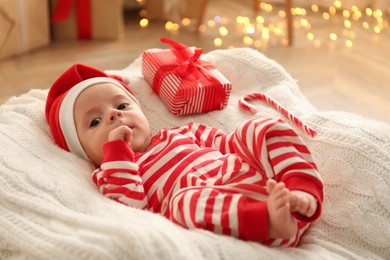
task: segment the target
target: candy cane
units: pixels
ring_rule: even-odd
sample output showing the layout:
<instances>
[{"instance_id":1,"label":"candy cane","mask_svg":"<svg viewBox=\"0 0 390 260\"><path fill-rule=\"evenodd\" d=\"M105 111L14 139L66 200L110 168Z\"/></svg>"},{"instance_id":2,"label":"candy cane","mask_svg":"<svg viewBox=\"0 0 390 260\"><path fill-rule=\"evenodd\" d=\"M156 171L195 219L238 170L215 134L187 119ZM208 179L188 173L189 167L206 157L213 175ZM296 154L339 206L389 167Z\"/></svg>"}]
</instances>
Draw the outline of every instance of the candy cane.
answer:
<instances>
[{"instance_id":1,"label":"candy cane","mask_svg":"<svg viewBox=\"0 0 390 260\"><path fill-rule=\"evenodd\" d=\"M279 111L287 118L295 124L306 132L309 136L314 137L317 135L317 131L316 131L303 122L285 108L283 106L273 99L265 94L261 93L254 93L246 95L239 100L239 106L246 111L256 114L257 113L257 109L247 101L256 100L260 100L264 101L269 104L275 109Z\"/></svg>"}]
</instances>

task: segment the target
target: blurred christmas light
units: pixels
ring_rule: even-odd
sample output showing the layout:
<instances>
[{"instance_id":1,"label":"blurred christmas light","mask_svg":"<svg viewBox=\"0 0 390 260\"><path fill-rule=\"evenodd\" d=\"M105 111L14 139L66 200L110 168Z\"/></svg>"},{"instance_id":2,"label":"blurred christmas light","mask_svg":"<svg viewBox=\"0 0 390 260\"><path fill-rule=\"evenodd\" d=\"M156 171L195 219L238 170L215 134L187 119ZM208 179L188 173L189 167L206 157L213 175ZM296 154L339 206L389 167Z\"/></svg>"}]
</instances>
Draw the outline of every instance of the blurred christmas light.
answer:
<instances>
[{"instance_id":1,"label":"blurred christmas light","mask_svg":"<svg viewBox=\"0 0 390 260\"><path fill-rule=\"evenodd\" d=\"M332 41L336 41L338 37L336 33L330 33L329 37Z\"/></svg>"},{"instance_id":2,"label":"blurred christmas light","mask_svg":"<svg viewBox=\"0 0 390 260\"><path fill-rule=\"evenodd\" d=\"M307 19L303 18L301 18L300 21L300 23L303 28L310 29L310 25Z\"/></svg>"},{"instance_id":3,"label":"blurred christmas light","mask_svg":"<svg viewBox=\"0 0 390 260\"><path fill-rule=\"evenodd\" d=\"M384 16L383 15L382 11L378 9L378 11L377 9L374 13L373 11L373 16L377 18L380 17Z\"/></svg>"},{"instance_id":4,"label":"blurred christmas light","mask_svg":"<svg viewBox=\"0 0 390 260\"><path fill-rule=\"evenodd\" d=\"M277 27L275 28L274 29L274 34L278 36L282 35L283 29L281 27Z\"/></svg>"},{"instance_id":5,"label":"blurred christmas light","mask_svg":"<svg viewBox=\"0 0 390 260\"><path fill-rule=\"evenodd\" d=\"M359 11L355 11L357 12L354 12L352 16L355 20L359 20L362 16L362 13Z\"/></svg>"},{"instance_id":6,"label":"blurred christmas light","mask_svg":"<svg viewBox=\"0 0 390 260\"><path fill-rule=\"evenodd\" d=\"M247 45L252 45L253 43L253 39L252 38L248 36L244 36L243 39L243 43Z\"/></svg>"},{"instance_id":7,"label":"blurred christmas light","mask_svg":"<svg viewBox=\"0 0 390 260\"><path fill-rule=\"evenodd\" d=\"M264 30L261 35L262 39L267 40L267 42L270 38L269 30L267 29L268 30Z\"/></svg>"},{"instance_id":8,"label":"blurred christmas light","mask_svg":"<svg viewBox=\"0 0 390 260\"><path fill-rule=\"evenodd\" d=\"M178 31L180 27L179 24L175 23L171 21L168 21L167 23L166 21L165 28L168 32L169 31L173 32Z\"/></svg>"},{"instance_id":9,"label":"blurred christmas light","mask_svg":"<svg viewBox=\"0 0 390 260\"><path fill-rule=\"evenodd\" d=\"M171 31L173 27L173 23L169 21L165 23L165 29L169 31L170 29Z\"/></svg>"},{"instance_id":10,"label":"blurred christmas light","mask_svg":"<svg viewBox=\"0 0 390 260\"><path fill-rule=\"evenodd\" d=\"M283 47L284 46L288 46L288 44L289 44L287 39L282 39L281 43Z\"/></svg>"},{"instance_id":11,"label":"blurred christmas light","mask_svg":"<svg viewBox=\"0 0 390 260\"><path fill-rule=\"evenodd\" d=\"M206 32L207 28L206 25L203 24L199 26L199 31L202 32Z\"/></svg>"},{"instance_id":12,"label":"blurred christmas light","mask_svg":"<svg viewBox=\"0 0 390 260\"><path fill-rule=\"evenodd\" d=\"M334 15L336 14L336 8L334 6L330 6L329 9L329 14Z\"/></svg>"},{"instance_id":13,"label":"blurred christmas light","mask_svg":"<svg viewBox=\"0 0 390 260\"><path fill-rule=\"evenodd\" d=\"M236 22L239 24L245 24L249 23L250 19L247 17L242 16L238 16L237 18L236 16Z\"/></svg>"},{"instance_id":14,"label":"blurred christmas light","mask_svg":"<svg viewBox=\"0 0 390 260\"><path fill-rule=\"evenodd\" d=\"M143 28L147 27L149 22L148 19L144 18L142 19L141 19L139 23L142 28Z\"/></svg>"},{"instance_id":15,"label":"blurred christmas light","mask_svg":"<svg viewBox=\"0 0 390 260\"><path fill-rule=\"evenodd\" d=\"M354 4L351 8L352 12L358 12L359 10L359 8L355 5Z\"/></svg>"},{"instance_id":16,"label":"blurred christmas light","mask_svg":"<svg viewBox=\"0 0 390 260\"><path fill-rule=\"evenodd\" d=\"M139 13L139 16L142 17L146 17L147 15L147 10L145 9L141 9Z\"/></svg>"},{"instance_id":17,"label":"blurred christmas light","mask_svg":"<svg viewBox=\"0 0 390 260\"><path fill-rule=\"evenodd\" d=\"M244 33L253 34L255 33L255 28L253 24L247 24L244 29Z\"/></svg>"},{"instance_id":18,"label":"blurred christmas light","mask_svg":"<svg viewBox=\"0 0 390 260\"><path fill-rule=\"evenodd\" d=\"M329 13L325 12L323 12L322 16L324 20L329 20L330 18L330 17Z\"/></svg>"},{"instance_id":19,"label":"blurred christmas light","mask_svg":"<svg viewBox=\"0 0 390 260\"><path fill-rule=\"evenodd\" d=\"M222 19L221 16L214 16L213 20L217 23L220 23Z\"/></svg>"},{"instance_id":20,"label":"blurred christmas light","mask_svg":"<svg viewBox=\"0 0 390 260\"><path fill-rule=\"evenodd\" d=\"M208 26L210 27L214 27L216 24L214 20L209 20L207 23Z\"/></svg>"},{"instance_id":21,"label":"blurred christmas light","mask_svg":"<svg viewBox=\"0 0 390 260\"><path fill-rule=\"evenodd\" d=\"M343 10L342 15L343 13L343 17L348 18L350 17L350 12L347 10Z\"/></svg>"},{"instance_id":22,"label":"blurred christmas light","mask_svg":"<svg viewBox=\"0 0 390 260\"><path fill-rule=\"evenodd\" d=\"M214 45L218 47L222 45L222 39L220 38L215 38L214 41Z\"/></svg>"},{"instance_id":23,"label":"blurred christmas light","mask_svg":"<svg viewBox=\"0 0 390 260\"><path fill-rule=\"evenodd\" d=\"M351 22L350 20L344 20L344 26L347 28L351 28L352 23Z\"/></svg>"},{"instance_id":24,"label":"blurred christmas light","mask_svg":"<svg viewBox=\"0 0 390 260\"><path fill-rule=\"evenodd\" d=\"M263 24L265 21L264 17L260 16L257 16L256 19L257 23Z\"/></svg>"},{"instance_id":25,"label":"blurred christmas light","mask_svg":"<svg viewBox=\"0 0 390 260\"><path fill-rule=\"evenodd\" d=\"M292 11L292 15L297 15L302 16L306 15L306 10L303 8L293 8Z\"/></svg>"},{"instance_id":26,"label":"blurred christmas light","mask_svg":"<svg viewBox=\"0 0 390 260\"><path fill-rule=\"evenodd\" d=\"M270 4L268 4L264 2L263 1L260 5L260 8L266 11L267 12L271 12L273 10L273 6Z\"/></svg>"},{"instance_id":27,"label":"blurred christmas light","mask_svg":"<svg viewBox=\"0 0 390 260\"><path fill-rule=\"evenodd\" d=\"M188 18L183 18L182 21L182 23L184 26L188 26L191 22L192 21Z\"/></svg>"},{"instance_id":28,"label":"blurred christmas light","mask_svg":"<svg viewBox=\"0 0 390 260\"><path fill-rule=\"evenodd\" d=\"M372 16L373 14L373 12L371 8L366 8L365 13L367 14L365 15Z\"/></svg>"},{"instance_id":29,"label":"blurred christmas light","mask_svg":"<svg viewBox=\"0 0 390 260\"><path fill-rule=\"evenodd\" d=\"M314 40L314 34L312 33L307 33L307 39L310 40Z\"/></svg>"},{"instance_id":30,"label":"blurred christmas light","mask_svg":"<svg viewBox=\"0 0 390 260\"><path fill-rule=\"evenodd\" d=\"M382 11L369 6L360 9L356 4L349 8L344 7L341 0L329 1L330 2L328 7L316 4L312 4L305 7L294 6L290 10L291 14L296 17L293 21L293 26L297 33L294 33L296 37L303 36L303 39L309 41L314 47L320 47L329 43L329 47L334 48L341 46L348 48L352 48L354 40L360 32L379 34L389 27L388 16L384 16ZM238 15L233 20L223 16L217 15L214 16L199 27L199 32L206 33L213 30L218 37L213 40L215 46L228 48L227 44L231 35L242 34L242 43L247 46L251 46L257 48L266 48L271 44L281 44L283 47L289 45L287 38L286 10L279 3L271 4L261 1L259 6L261 10L256 16ZM169 21L165 23L165 29L171 33L175 33L179 31L180 25L185 26L193 25L190 19L185 18L181 20L180 24ZM149 27L149 22L146 10L141 10L139 14L141 18L139 22L141 28ZM319 32L317 25L321 26L321 23L327 23L330 27L332 31L326 32L320 28ZM334 44L334 42L342 42L342 44ZM300 34L299 30L305 30Z\"/></svg>"},{"instance_id":31,"label":"blurred christmas light","mask_svg":"<svg viewBox=\"0 0 390 260\"><path fill-rule=\"evenodd\" d=\"M219 29L219 34L220 32L221 36L227 36L229 32L227 28L223 26L222 25Z\"/></svg>"}]
</instances>

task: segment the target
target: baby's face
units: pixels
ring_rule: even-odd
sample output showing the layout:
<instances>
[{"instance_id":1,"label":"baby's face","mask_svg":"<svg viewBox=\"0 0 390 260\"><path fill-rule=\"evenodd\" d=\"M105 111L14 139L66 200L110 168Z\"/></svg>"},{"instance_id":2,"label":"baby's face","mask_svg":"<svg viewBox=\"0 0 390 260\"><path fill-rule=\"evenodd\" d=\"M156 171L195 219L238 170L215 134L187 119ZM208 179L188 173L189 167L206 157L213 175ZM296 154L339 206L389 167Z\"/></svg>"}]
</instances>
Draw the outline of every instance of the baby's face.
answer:
<instances>
[{"instance_id":1,"label":"baby's face","mask_svg":"<svg viewBox=\"0 0 390 260\"><path fill-rule=\"evenodd\" d=\"M81 144L85 152L88 156L95 164L100 165L103 159L102 145L108 141L108 136L111 131L122 125L129 127L132 131L132 135L131 146L134 152L142 152L147 149L151 141L150 128L148 121L141 109L127 94L124 90L110 83L101 83L89 87L82 91L76 100L74 107L74 116L77 133Z\"/></svg>"}]
</instances>

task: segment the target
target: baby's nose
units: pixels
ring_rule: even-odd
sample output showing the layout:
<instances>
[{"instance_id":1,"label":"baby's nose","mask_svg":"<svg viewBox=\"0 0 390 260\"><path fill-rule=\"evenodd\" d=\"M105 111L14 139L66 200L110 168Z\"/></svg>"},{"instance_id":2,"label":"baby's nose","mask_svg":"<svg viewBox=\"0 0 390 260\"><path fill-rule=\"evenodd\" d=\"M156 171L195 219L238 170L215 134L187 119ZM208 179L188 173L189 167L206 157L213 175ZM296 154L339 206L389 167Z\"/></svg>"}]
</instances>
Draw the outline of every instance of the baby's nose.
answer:
<instances>
[{"instance_id":1,"label":"baby's nose","mask_svg":"<svg viewBox=\"0 0 390 260\"><path fill-rule=\"evenodd\" d=\"M122 111L116 110L112 111L112 112L109 117L110 121L114 121L118 119L119 118L123 117L123 115Z\"/></svg>"}]
</instances>

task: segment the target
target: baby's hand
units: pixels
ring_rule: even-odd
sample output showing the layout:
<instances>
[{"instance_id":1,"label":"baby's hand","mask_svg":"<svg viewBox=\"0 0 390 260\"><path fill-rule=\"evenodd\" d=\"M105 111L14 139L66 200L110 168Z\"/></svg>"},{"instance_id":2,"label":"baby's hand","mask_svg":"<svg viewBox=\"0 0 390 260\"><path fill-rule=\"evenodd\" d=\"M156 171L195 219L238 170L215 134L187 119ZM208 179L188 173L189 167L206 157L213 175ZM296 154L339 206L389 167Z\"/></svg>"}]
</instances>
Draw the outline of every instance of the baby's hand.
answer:
<instances>
[{"instance_id":1,"label":"baby's hand","mask_svg":"<svg viewBox=\"0 0 390 260\"><path fill-rule=\"evenodd\" d=\"M130 145L131 145L132 137L132 130L128 127L123 125L114 129L109 133L108 137L108 141L123 140Z\"/></svg>"}]
</instances>

